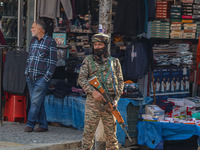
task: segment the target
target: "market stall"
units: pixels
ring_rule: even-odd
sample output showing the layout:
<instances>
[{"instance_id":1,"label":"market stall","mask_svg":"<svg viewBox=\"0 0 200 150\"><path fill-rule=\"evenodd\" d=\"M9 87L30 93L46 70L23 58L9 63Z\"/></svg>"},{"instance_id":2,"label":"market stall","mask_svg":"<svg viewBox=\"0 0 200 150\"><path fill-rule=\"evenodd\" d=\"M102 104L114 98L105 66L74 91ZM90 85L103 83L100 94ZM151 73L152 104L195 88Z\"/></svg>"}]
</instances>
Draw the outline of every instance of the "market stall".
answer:
<instances>
[{"instance_id":1,"label":"market stall","mask_svg":"<svg viewBox=\"0 0 200 150\"><path fill-rule=\"evenodd\" d=\"M77 84L77 80L82 61L87 55L92 54L91 42L91 38L95 33L104 32L110 29L111 39L111 55L118 58L121 62L125 84L124 91L118 104L118 108L126 124L128 125L127 130L131 138L137 138L140 145L146 145L151 148L155 148L161 141L170 140L175 140L175 141L187 139L194 135L199 136L199 127L196 125L188 125L182 124L188 121L193 124L198 124L198 121L194 121L189 120L194 113L198 113L198 109L195 97L198 93L194 92L198 86L195 76L198 80L198 76L195 72L197 68L195 55L197 51L197 46L200 30L199 14L200 9L198 0L181 0L177 1L167 0L137 0L133 1L117 0L113 0L110 12L112 20L112 25L110 27L100 24L99 15L99 1L76 0L71 3L68 1L54 1L51 10L57 10L51 14L44 6L48 1L42 0L37 3L37 18L43 18L47 25L47 33L53 37L57 44L58 63L49 87L48 93L45 100L45 104L48 122L56 122L83 130L84 124L84 113L85 99L86 95L81 87ZM117 136L120 143L126 145L126 138L125 134L118 124L117 127ZM154 102L155 107L162 110L162 114L153 114L145 110L145 107ZM9 18L3 16L4 26L6 27L6 23ZM181 128L188 129L184 134L177 129ZM137 126L138 118L151 121L139 121ZM4 33L10 31L5 27ZM184 99L188 100L187 106ZM167 135L170 133L174 135Z\"/></svg>"}]
</instances>

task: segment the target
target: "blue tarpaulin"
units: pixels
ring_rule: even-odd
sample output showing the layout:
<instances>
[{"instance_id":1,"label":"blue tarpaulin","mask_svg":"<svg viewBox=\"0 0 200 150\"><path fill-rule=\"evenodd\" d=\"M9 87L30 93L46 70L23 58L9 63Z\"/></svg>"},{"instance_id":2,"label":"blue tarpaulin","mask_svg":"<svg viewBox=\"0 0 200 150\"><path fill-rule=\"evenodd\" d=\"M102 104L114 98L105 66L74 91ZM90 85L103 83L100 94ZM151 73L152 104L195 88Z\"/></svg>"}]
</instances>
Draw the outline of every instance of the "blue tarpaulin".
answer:
<instances>
[{"instance_id":1,"label":"blue tarpaulin","mask_svg":"<svg viewBox=\"0 0 200 150\"><path fill-rule=\"evenodd\" d=\"M143 101L139 100L138 102L138 100L134 100L127 98L120 98L119 102L118 103L118 109L123 118L126 125L127 125L127 107L129 103L131 103L136 106L142 106L140 105L150 104L148 103L152 102L152 98L148 97L146 97ZM120 144L121 143L123 146L125 143L125 139L126 135L125 133L118 123L117 124L117 138ZM127 128L126 129L127 131Z\"/></svg>"},{"instance_id":2,"label":"blue tarpaulin","mask_svg":"<svg viewBox=\"0 0 200 150\"><path fill-rule=\"evenodd\" d=\"M192 125L176 123L168 123L158 122L142 121L138 121L137 130L138 128L138 138L137 136L138 144L141 145L145 145L153 149L162 141L167 140L183 140L191 138L194 135L200 136L200 127L196 125Z\"/></svg>"},{"instance_id":3,"label":"blue tarpaulin","mask_svg":"<svg viewBox=\"0 0 200 150\"><path fill-rule=\"evenodd\" d=\"M47 95L45 98L45 107L47 119L48 122L54 122L64 124L62 125L72 126L80 130L83 130L84 126L84 122L85 106L85 99L81 97L74 97L68 96L70 97L65 97L64 99L56 98L52 95Z\"/></svg>"}]
</instances>

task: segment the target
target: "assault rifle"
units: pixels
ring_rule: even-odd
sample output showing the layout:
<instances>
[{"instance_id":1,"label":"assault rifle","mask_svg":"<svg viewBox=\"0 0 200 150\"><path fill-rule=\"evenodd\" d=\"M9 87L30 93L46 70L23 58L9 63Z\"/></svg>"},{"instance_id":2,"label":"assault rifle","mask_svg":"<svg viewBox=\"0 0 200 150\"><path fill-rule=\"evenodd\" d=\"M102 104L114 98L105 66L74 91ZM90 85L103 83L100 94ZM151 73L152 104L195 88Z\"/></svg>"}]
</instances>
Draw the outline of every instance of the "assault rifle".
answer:
<instances>
[{"instance_id":1,"label":"assault rifle","mask_svg":"<svg viewBox=\"0 0 200 150\"><path fill-rule=\"evenodd\" d=\"M125 132L130 142L132 142L132 141L125 128L126 126L122 117L120 113L115 106L114 108L112 102L112 101L108 92L107 94L99 82L96 76L92 78L88 81L92 86L93 86L102 94L106 101L106 102L109 106L113 114L121 127Z\"/></svg>"}]
</instances>

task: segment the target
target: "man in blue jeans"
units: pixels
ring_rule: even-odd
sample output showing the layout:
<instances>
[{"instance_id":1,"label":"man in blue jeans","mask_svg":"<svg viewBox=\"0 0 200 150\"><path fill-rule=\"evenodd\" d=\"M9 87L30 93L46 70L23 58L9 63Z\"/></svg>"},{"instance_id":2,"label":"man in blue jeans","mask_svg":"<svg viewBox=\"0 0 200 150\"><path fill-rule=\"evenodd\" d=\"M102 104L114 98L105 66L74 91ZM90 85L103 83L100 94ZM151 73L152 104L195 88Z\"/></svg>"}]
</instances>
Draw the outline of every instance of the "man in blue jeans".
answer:
<instances>
[{"instance_id":1,"label":"man in blue jeans","mask_svg":"<svg viewBox=\"0 0 200 150\"><path fill-rule=\"evenodd\" d=\"M48 88L48 84L55 70L57 62L57 54L56 43L54 39L46 34L45 33L45 29L46 27L44 21L40 20L38 20L33 23L31 30L33 38L32 38L29 49L29 56L27 60L27 64L25 72L27 84L28 86L30 97L30 108L28 114L28 119L26 127L24 130L26 132L33 132L31 131L39 132L43 132L48 131L48 127L44 105L45 96ZM39 127L35 129L34 128L36 124L37 120L39 124Z\"/></svg>"}]
</instances>

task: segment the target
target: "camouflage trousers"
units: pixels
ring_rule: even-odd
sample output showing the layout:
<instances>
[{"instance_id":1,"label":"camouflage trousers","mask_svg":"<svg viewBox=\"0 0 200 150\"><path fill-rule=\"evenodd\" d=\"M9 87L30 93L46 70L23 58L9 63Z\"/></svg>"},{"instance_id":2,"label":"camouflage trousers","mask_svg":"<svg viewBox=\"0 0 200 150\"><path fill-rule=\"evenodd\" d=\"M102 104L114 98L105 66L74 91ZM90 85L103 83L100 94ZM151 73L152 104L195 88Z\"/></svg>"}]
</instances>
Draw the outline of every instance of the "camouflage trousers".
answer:
<instances>
[{"instance_id":1,"label":"camouflage trousers","mask_svg":"<svg viewBox=\"0 0 200 150\"><path fill-rule=\"evenodd\" d=\"M94 142L93 143L94 135L95 133L100 120L100 116L102 118L102 122L104 125L104 132L106 136L106 149L109 150L119 150L118 145L118 141L116 135L116 120L113 115L112 112L102 111L101 108L103 106L103 102L95 101L92 96L88 96L86 101L85 108L85 122L84 129L82 147L83 145L83 150L90 150Z\"/></svg>"}]
</instances>

